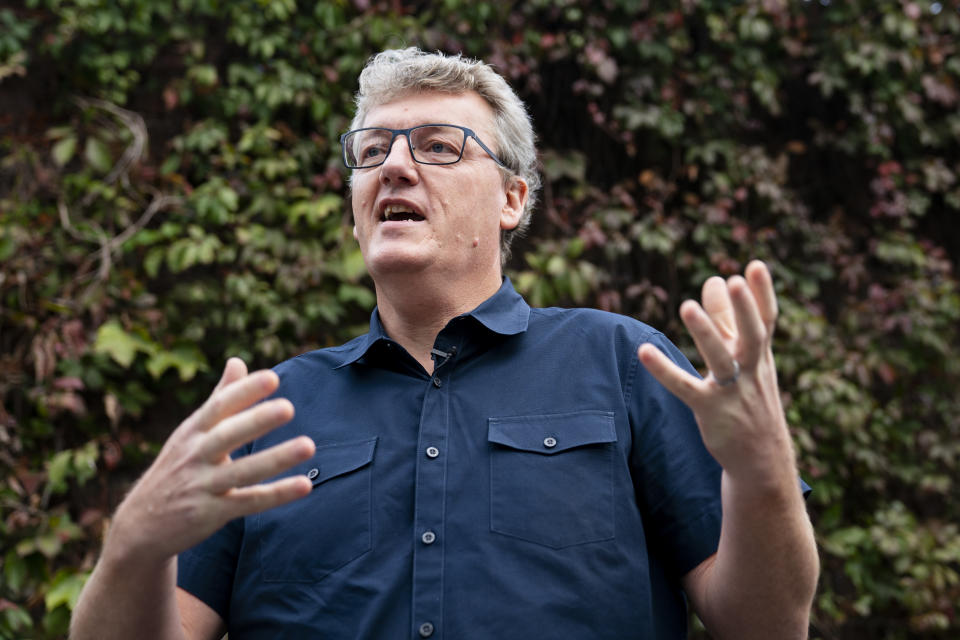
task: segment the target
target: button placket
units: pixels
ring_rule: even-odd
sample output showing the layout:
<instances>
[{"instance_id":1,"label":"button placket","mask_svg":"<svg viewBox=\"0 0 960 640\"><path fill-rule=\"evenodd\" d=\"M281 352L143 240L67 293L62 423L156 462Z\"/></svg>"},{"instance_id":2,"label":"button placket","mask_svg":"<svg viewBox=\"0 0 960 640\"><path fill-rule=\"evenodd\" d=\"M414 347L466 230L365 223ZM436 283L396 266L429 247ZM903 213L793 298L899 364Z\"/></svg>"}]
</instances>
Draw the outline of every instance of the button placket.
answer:
<instances>
[{"instance_id":1,"label":"button placket","mask_svg":"<svg viewBox=\"0 0 960 640\"><path fill-rule=\"evenodd\" d=\"M418 457L416 474L414 530L417 542L414 548L413 567L413 603L414 637L441 637L442 622L444 570L443 535L447 469L447 446L449 426L449 395L451 387L451 373L454 368L456 348L441 343L434 349L443 355L435 360L436 366L428 381L420 418L418 450L422 452Z\"/></svg>"}]
</instances>

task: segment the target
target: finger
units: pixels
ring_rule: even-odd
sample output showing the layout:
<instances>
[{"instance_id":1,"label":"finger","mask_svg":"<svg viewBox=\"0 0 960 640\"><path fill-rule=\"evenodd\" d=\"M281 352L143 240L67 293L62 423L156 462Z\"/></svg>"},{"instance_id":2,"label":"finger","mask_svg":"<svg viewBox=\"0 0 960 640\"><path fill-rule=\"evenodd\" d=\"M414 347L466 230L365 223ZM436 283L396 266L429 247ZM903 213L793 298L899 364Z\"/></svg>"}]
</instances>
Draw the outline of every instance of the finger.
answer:
<instances>
[{"instance_id":1,"label":"finger","mask_svg":"<svg viewBox=\"0 0 960 640\"><path fill-rule=\"evenodd\" d=\"M737 366L734 362L734 357L729 351L719 330L711 318L702 307L695 302L688 300L681 305L680 315L707 367L716 379L724 380L735 376L737 372Z\"/></svg>"},{"instance_id":2,"label":"finger","mask_svg":"<svg viewBox=\"0 0 960 640\"><path fill-rule=\"evenodd\" d=\"M706 280L702 288L701 296L703 308L711 318L718 329L723 338L732 338L736 336L736 323L734 309L727 288L727 283L720 276L715 276Z\"/></svg>"},{"instance_id":3,"label":"finger","mask_svg":"<svg viewBox=\"0 0 960 640\"><path fill-rule=\"evenodd\" d=\"M638 347L638 356L641 363L657 381L691 408L696 404L703 391L703 382L681 368L664 354L654 344L646 343Z\"/></svg>"},{"instance_id":4,"label":"finger","mask_svg":"<svg viewBox=\"0 0 960 640\"><path fill-rule=\"evenodd\" d=\"M269 370L261 370L245 376L234 381L215 391L190 419L199 430L207 431L222 420L243 410L273 393L279 385L279 378L275 373Z\"/></svg>"},{"instance_id":5,"label":"finger","mask_svg":"<svg viewBox=\"0 0 960 640\"><path fill-rule=\"evenodd\" d=\"M231 452L251 441L290 421L294 415L293 405L286 398L277 398L257 405L228 417L206 432L198 448L198 453L203 459L218 461Z\"/></svg>"},{"instance_id":6,"label":"finger","mask_svg":"<svg viewBox=\"0 0 960 640\"><path fill-rule=\"evenodd\" d=\"M303 436L286 441L260 452L233 461L216 469L209 485L212 492L218 494L226 493L230 489L249 486L273 477L299 463L309 459L315 453L315 445L309 437Z\"/></svg>"},{"instance_id":7,"label":"finger","mask_svg":"<svg viewBox=\"0 0 960 640\"><path fill-rule=\"evenodd\" d=\"M770 272L766 264L759 260L750 261L745 271L745 277L756 301L762 319L769 333L773 333L778 315L778 307L775 290Z\"/></svg>"},{"instance_id":8,"label":"finger","mask_svg":"<svg viewBox=\"0 0 960 640\"><path fill-rule=\"evenodd\" d=\"M295 475L265 484L259 484L247 487L231 490L227 495L228 504L225 515L230 519L267 510L306 496L312 491L312 485L305 475Z\"/></svg>"},{"instance_id":9,"label":"finger","mask_svg":"<svg viewBox=\"0 0 960 640\"><path fill-rule=\"evenodd\" d=\"M247 375L247 368L245 363L242 359L235 357L231 357L226 361L222 375L213 392L214 393L235 381Z\"/></svg>"},{"instance_id":10,"label":"finger","mask_svg":"<svg viewBox=\"0 0 960 640\"><path fill-rule=\"evenodd\" d=\"M728 283L728 287L736 314L737 325L740 336L737 351L737 357L741 365L750 366L756 362L767 345L768 333L762 319L754 296L745 279L740 276L733 276Z\"/></svg>"}]
</instances>

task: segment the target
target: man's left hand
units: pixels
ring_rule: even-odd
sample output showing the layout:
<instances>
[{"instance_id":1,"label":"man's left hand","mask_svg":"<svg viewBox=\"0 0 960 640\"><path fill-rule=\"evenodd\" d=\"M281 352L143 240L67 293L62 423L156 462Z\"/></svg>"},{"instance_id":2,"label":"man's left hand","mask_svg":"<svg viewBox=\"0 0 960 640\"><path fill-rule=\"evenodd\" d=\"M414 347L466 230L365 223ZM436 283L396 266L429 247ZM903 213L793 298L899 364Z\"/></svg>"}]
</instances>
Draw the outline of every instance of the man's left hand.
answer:
<instances>
[{"instance_id":1,"label":"man's left hand","mask_svg":"<svg viewBox=\"0 0 960 640\"><path fill-rule=\"evenodd\" d=\"M702 380L682 369L651 344L644 344L637 350L640 360L656 379L691 408L695 415L706 447L731 477L748 475L753 480L772 480L788 469L792 477L795 473L792 447L781 402L771 344L778 312L776 297L770 274L765 264L756 260L747 265L744 278L738 275L725 280L717 276L707 279L702 288L702 303L687 299L680 307L680 316L691 335L709 371Z\"/></svg>"}]
</instances>

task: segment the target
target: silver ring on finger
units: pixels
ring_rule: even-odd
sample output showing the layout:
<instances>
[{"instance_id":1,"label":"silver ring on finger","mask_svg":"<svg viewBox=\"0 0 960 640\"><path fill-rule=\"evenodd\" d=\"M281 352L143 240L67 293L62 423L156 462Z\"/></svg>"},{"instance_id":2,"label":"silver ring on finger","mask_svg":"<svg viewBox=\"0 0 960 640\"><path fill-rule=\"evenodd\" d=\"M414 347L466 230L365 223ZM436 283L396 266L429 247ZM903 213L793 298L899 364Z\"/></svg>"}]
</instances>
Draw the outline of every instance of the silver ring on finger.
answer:
<instances>
[{"instance_id":1,"label":"silver ring on finger","mask_svg":"<svg viewBox=\"0 0 960 640\"><path fill-rule=\"evenodd\" d=\"M739 362L735 359L732 360L733 366L733 373L728 377L721 379L716 376L711 369L710 375L718 386L725 387L735 383L738 381L741 372Z\"/></svg>"}]
</instances>

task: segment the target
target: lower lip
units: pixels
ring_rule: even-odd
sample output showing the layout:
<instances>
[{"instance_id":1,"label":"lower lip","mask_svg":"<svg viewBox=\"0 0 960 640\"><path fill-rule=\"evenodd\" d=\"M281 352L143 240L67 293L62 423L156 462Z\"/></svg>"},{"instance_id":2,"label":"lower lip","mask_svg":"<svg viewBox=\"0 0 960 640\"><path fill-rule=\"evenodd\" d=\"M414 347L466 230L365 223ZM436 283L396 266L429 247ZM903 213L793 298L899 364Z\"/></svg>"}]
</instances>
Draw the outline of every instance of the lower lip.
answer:
<instances>
[{"instance_id":1,"label":"lower lip","mask_svg":"<svg viewBox=\"0 0 960 640\"><path fill-rule=\"evenodd\" d=\"M387 229L402 229L425 222L425 220L398 220L394 221L384 221L380 223L380 227Z\"/></svg>"}]
</instances>

